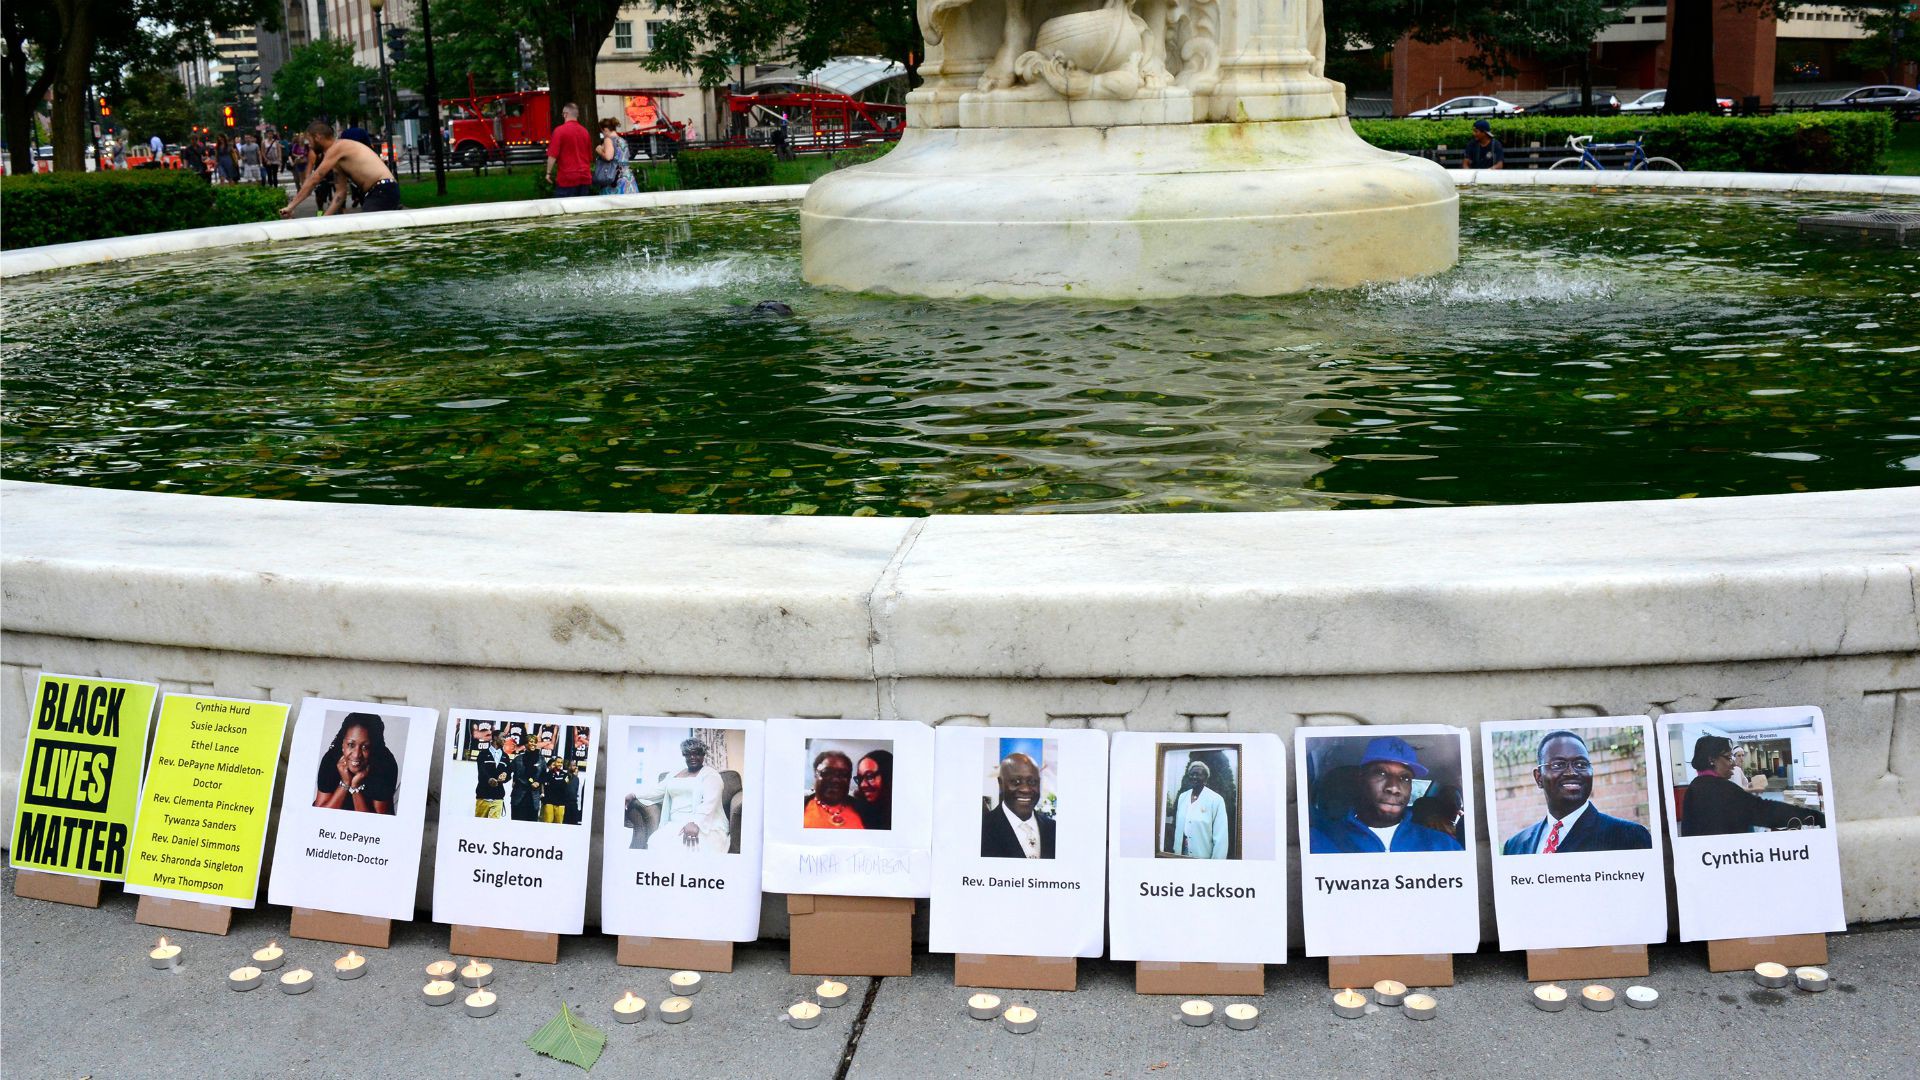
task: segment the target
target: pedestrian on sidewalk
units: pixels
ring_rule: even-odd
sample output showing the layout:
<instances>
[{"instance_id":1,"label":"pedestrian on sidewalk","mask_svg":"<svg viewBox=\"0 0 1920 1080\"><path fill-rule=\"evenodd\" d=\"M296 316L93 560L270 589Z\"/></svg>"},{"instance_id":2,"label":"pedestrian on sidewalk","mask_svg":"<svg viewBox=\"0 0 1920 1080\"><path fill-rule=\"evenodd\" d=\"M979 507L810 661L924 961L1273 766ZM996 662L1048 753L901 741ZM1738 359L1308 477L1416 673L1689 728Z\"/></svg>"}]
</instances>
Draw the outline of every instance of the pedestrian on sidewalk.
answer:
<instances>
[{"instance_id":1,"label":"pedestrian on sidewalk","mask_svg":"<svg viewBox=\"0 0 1920 1080\"><path fill-rule=\"evenodd\" d=\"M241 180L247 183L260 183L262 174L260 148L257 135L248 134L241 136L237 149L242 171Z\"/></svg>"},{"instance_id":2,"label":"pedestrian on sidewalk","mask_svg":"<svg viewBox=\"0 0 1920 1080\"><path fill-rule=\"evenodd\" d=\"M276 132L270 130L263 148L262 165L265 174L263 182L265 186L278 187L280 183L280 171L285 150L284 144Z\"/></svg>"},{"instance_id":3,"label":"pedestrian on sidewalk","mask_svg":"<svg viewBox=\"0 0 1920 1080\"><path fill-rule=\"evenodd\" d=\"M593 140L584 126L579 123L579 110L576 104L569 102L563 106L563 123L553 131L549 145L546 177L554 186L554 196L559 198L593 195L593 176L590 163L593 153Z\"/></svg>"},{"instance_id":4,"label":"pedestrian on sidewalk","mask_svg":"<svg viewBox=\"0 0 1920 1080\"><path fill-rule=\"evenodd\" d=\"M596 150L597 159L593 166L595 193L600 194L638 194L638 188L629 165L631 151L627 140L618 133L619 123L615 118L609 117L600 121L601 141Z\"/></svg>"},{"instance_id":5,"label":"pedestrian on sidewalk","mask_svg":"<svg viewBox=\"0 0 1920 1080\"><path fill-rule=\"evenodd\" d=\"M148 141L148 145L152 160L157 164L163 163L165 155L165 144L160 134L153 134Z\"/></svg>"},{"instance_id":6,"label":"pedestrian on sidewalk","mask_svg":"<svg viewBox=\"0 0 1920 1080\"><path fill-rule=\"evenodd\" d=\"M214 149L215 172L223 183L235 184L239 182L240 168L236 150L230 137L223 133L217 137Z\"/></svg>"}]
</instances>

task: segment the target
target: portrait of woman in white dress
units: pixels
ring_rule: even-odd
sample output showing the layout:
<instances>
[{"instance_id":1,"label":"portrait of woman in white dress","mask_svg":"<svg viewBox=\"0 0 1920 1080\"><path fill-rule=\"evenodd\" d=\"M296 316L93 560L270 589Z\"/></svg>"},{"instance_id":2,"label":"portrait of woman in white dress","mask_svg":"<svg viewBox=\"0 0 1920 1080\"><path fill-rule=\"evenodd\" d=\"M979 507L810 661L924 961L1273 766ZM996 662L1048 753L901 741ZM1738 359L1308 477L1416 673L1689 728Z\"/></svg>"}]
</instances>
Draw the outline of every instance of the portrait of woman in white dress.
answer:
<instances>
[{"instance_id":1,"label":"portrait of woman in white dress","mask_svg":"<svg viewBox=\"0 0 1920 1080\"><path fill-rule=\"evenodd\" d=\"M727 854L730 848L729 817L724 794L725 784L719 770L706 766L708 747L697 738L686 738L679 746L686 768L661 777L625 797L629 824L635 829L634 846L655 850L683 850ZM638 809L643 806L659 807L658 823L642 842L640 835L644 820Z\"/></svg>"}]
</instances>

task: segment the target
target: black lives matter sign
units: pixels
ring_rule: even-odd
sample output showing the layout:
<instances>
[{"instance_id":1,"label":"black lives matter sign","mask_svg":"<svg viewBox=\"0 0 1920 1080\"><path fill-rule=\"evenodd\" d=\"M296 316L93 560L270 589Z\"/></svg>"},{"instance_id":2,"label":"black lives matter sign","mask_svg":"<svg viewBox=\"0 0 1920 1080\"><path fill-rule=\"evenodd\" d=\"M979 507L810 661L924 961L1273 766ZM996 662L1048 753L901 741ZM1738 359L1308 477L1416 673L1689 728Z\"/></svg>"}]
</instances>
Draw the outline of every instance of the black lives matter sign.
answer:
<instances>
[{"instance_id":1,"label":"black lives matter sign","mask_svg":"<svg viewBox=\"0 0 1920 1080\"><path fill-rule=\"evenodd\" d=\"M32 720L22 772L19 802L12 834L11 855L15 867L110 879L123 879L156 688L144 683L50 674L40 676L34 691Z\"/></svg>"}]
</instances>

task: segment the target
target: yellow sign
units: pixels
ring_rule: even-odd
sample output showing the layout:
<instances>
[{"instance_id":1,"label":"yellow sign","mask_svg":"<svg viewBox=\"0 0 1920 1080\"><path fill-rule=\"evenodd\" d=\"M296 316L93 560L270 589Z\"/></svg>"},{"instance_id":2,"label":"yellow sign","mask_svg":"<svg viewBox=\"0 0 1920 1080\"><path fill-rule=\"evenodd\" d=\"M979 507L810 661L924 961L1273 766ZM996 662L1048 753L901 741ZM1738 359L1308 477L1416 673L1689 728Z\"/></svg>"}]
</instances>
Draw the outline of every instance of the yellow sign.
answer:
<instances>
[{"instance_id":1,"label":"yellow sign","mask_svg":"<svg viewBox=\"0 0 1920 1080\"><path fill-rule=\"evenodd\" d=\"M149 768L139 807L126 879L130 892L175 896L247 908L255 902L272 794L289 707L278 703L170 694L163 698Z\"/></svg>"},{"instance_id":2,"label":"yellow sign","mask_svg":"<svg viewBox=\"0 0 1920 1080\"><path fill-rule=\"evenodd\" d=\"M134 818L156 688L152 684L42 673L35 687L10 854L15 867L118 881L126 876L128 843Z\"/></svg>"}]
</instances>

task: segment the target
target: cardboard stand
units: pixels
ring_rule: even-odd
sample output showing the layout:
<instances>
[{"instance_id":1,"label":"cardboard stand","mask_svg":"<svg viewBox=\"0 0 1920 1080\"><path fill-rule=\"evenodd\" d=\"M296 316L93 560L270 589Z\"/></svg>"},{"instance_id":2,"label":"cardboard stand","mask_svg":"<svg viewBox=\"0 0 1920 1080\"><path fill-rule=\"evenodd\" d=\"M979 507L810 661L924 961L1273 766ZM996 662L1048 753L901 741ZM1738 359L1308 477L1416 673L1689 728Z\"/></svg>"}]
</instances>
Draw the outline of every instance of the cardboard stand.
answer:
<instances>
[{"instance_id":1,"label":"cardboard stand","mask_svg":"<svg viewBox=\"0 0 1920 1080\"><path fill-rule=\"evenodd\" d=\"M96 909L101 903L104 884L103 880L25 870L19 870L16 875L14 890L15 896Z\"/></svg>"},{"instance_id":2,"label":"cardboard stand","mask_svg":"<svg viewBox=\"0 0 1920 1080\"><path fill-rule=\"evenodd\" d=\"M147 925L223 936L229 933L233 911L232 907L151 895L141 895L136 911L136 922Z\"/></svg>"},{"instance_id":3,"label":"cardboard stand","mask_svg":"<svg viewBox=\"0 0 1920 1080\"><path fill-rule=\"evenodd\" d=\"M1239 964L1136 961L1136 993L1143 995L1194 995L1259 996L1264 994L1264 963Z\"/></svg>"},{"instance_id":4,"label":"cardboard stand","mask_svg":"<svg viewBox=\"0 0 1920 1080\"><path fill-rule=\"evenodd\" d=\"M617 938L616 962L620 965L668 969L729 973L733 970L734 942L622 935Z\"/></svg>"},{"instance_id":5,"label":"cardboard stand","mask_svg":"<svg viewBox=\"0 0 1920 1080\"><path fill-rule=\"evenodd\" d=\"M456 924L451 927L449 952L456 956L482 957L551 964L557 963L559 950L559 934L545 933Z\"/></svg>"},{"instance_id":6,"label":"cardboard stand","mask_svg":"<svg viewBox=\"0 0 1920 1080\"><path fill-rule=\"evenodd\" d=\"M390 944L392 923L390 919L339 913L310 908L294 907L292 911L289 933L293 937L312 940L328 941L363 947L386 949Z\"/></svg>"},{"instance_id":7,"label":"cardboard stand","mask_svg":"<svg viewBox=\"0 0 1920 1080\"><path fill-rule=\"evenodd\" d=\"M1707 946L1709 971L1717 972L1749 969L1761 962L1773 961L1790 967L1827 964L1829 958L1827 936L1822 933L1709 940Z\"/></svg>"},{"instance_id":8,"label":"cardboard stand","mask_svg":"<svg viewBox=\"0 0 1920 1080\"><path fill-rule=\"evenodd\" d=\"M916 901L910 898L867 897L790 894L786 903L791 925L790 973L798 975L908 976L912 973L912 920Z\"/></svg>"},{"instance_id":9,"label":"cardboard stand","mask_svg":"<svg viewBox=\"0 0 1920 1080\"><path fill-rule=\"evenodd\" d=\"M1333 989L1356 989L1372 987L1376 983L1388 979L1400 981L1410 987L1437 987L1454 985L1453 955L1449 953L1343 957L1328 957L1328 988Z\"/></svg>"},{"instance_id":10,"label":"cardboard stand","mask_svg":"<svg viewBox=\"0 0 1920 1080\"><path fill-rule=\"evenodd\" d=\"M1650 971L1646 945L1612 946L1527 950L1527 979L1531 982L1571 981L1645 977Z\"/></svg>"},{"instance_id":11,"label":"cardboard stand","mask_svg":"<svg viewBox=\"0 0 1920 1080\"><path fill-rule=\"evenodd\" d=\"M961 987L1069 991L1077 990L1077 959L1073 957L1016 956L958 953L954 955L954 985Z\"/></svg>"}]
</instances>

